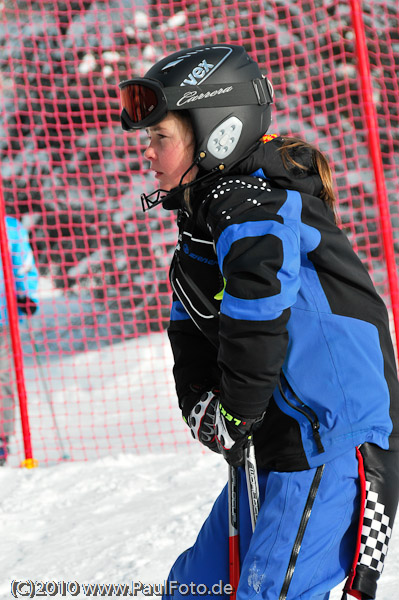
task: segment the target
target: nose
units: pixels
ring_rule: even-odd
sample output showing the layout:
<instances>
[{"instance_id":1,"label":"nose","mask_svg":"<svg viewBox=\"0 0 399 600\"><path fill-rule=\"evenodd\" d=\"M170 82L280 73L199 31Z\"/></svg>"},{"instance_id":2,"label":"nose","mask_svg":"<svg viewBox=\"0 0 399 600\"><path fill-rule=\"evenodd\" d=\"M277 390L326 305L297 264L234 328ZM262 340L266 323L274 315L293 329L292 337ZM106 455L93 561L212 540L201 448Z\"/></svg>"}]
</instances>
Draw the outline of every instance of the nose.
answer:
<instances>
[{"instance_id":1,"label":"nose","mask_svg":"<svg viewBox=\"0 0 399 600\"><path fill-rule=\"evenodd\" d=\"M155 156L155 152L151 144L152 143L150 143L144 152L144 156L146 159L151 161L154 160Z\"/></svg>"}]
</instances>

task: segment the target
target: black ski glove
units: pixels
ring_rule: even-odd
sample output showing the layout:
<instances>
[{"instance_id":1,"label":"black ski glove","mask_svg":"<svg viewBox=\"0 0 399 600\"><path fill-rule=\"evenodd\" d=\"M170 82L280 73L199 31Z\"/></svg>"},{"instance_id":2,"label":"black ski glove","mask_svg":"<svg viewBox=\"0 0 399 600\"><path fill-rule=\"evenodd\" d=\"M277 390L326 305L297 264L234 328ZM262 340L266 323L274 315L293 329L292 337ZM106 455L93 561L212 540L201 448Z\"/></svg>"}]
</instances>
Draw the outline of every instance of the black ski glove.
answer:
<instances>
[{"instance_id":1,"label":"black ski glove","mask_svg":"<svg viewBox=\"0 0 399 600\"><path fill-rule=\"evenodd\" d=\"M192 384L188 393L183 397L179 403L182 413L183 419L189 427L193 438L197 440L214 452L220 453L215 436L215 426L214 428L216 407L218 403L218 390L214 388L211 392L200 386Z\"/></svg>"},{"instance_id":2,"label":"black ski glove","mask_svg":"<svg viewBox=\"0 0 399 600\"><path fill-rule=\"evenodd\" d=\"M257 427L263 419L263 415L258 418L244 419L225 410L220 402L219 391L215 387L210 391L206 391L198 385L191 385L190 390L183 398L180 403L184 420L190 428L192 436L214 452L221 453L229 464L233 466L240 466L244 464L244 449L252 434L253 429Z\"/></svg>"},{"instance_id":3,"label":"black ski glove","mask_svg":"<svg viewBox=\"0 0 399 600\"><path fill-rule=\"evenodd\" d=\"M249 439L251 439L253 430L262 422L264 414L258 418L251 418L244 419L225 410L220 402L218 402L215 417L215 424L216 442L219 449L228 463L232 466L238 467L244 465L244 449Z\"/></svg>"}]
</instances>

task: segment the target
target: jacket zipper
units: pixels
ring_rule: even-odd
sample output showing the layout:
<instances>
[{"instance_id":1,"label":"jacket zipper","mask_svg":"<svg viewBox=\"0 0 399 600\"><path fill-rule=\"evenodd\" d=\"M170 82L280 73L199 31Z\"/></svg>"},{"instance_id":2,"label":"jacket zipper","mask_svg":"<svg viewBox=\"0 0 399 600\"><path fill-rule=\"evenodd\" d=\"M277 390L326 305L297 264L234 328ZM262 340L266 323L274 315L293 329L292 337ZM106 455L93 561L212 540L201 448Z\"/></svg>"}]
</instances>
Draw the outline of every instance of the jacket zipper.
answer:
<instances>
[{"instance_id":1,"label":"jacket zipper","mask_svg":"<svg viewBox=\"0 0 399 600\"><path fill-rule=\"evenodd\" d=\"M283 399L290 407L306 417L309 422L311 426L313 438L316 444L318 452L322 453L325 451L321 440L320 431L319 433L320 424L317 415L313 409L307 405L297 396L287 380L284 374L282 373L287 386L292 394L298 402L299 406L290 401L287 397L282 388L281 381L280 379L278 385L281 396Z\"/></svg>"},{"instance_id":2,"label":"jacket zipper","mask_svg":"<svg viewBox=\"0 0 399 600\"><path fill-rule=\"evenodd\" d=\"M295 570L296 564L306 528L310 518L314 502L319 488L325 465L321 465L317 469L313 479L312 483L306 503L301 519L297 535L294 544L283 584L279 597L279 600L286 600L290 584Z\"/></svg>"}]
</instances>

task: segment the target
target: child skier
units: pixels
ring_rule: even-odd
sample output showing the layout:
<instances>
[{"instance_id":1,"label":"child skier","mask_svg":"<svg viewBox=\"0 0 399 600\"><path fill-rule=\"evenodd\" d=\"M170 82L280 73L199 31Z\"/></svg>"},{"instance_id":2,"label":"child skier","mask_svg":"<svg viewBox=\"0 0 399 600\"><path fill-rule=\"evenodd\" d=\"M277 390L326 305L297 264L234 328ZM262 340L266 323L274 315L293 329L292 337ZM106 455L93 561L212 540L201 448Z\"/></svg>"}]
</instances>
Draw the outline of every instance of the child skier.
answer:
<instances>
[{"instance_id":1,"label":"child skier","mask_svg":"<svg viewBox=\"0 0 399 600\"><path fill-rule=\"evenodd\" d=\"M261 508L253 535L247 503L239 503L241 575L236 597L241 600L258 596L266 600L328 600L330 590L347 578L345 592L359 598L374 598L396 512L399 490L399 388L385 305L375 291L368 274L335 221L331 170L323 154L302 140L265 135L271 123L272 86L242 47L228 44L210 44L176 52L154 65L144 77L121 82L122 125L127 131L146 127L150 141L145 153L161 187L143 200L145 210L162 202L165 208L177 210L179 237L170 272L173 297L169 335L174 357L174 374L180 409L194 437L213 451L221 453L229 463L241 467L248 436L253 436L259 470ZM172 568L168 581L206 585L208 590L219 581L228 582L229 565L227 509L227 492L224 488L199 534L196 543L179 557ZM244 477L240 477L240 496L245 497ZM173 597L187 597L177 591Z\"/></svg>"}]
</instances>

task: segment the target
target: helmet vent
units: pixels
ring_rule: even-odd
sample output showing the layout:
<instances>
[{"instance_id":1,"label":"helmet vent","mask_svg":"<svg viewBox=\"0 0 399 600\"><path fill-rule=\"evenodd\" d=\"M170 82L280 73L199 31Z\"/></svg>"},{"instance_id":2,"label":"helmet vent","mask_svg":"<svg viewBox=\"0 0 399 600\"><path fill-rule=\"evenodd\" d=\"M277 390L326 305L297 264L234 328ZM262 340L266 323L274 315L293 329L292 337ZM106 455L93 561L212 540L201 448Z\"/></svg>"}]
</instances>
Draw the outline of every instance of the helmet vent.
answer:
<instances>
[{"instance_id":1,"label":"helmet vent","mask_svg":"<svg viewBox=\"0 0 399 600\"><path fill-rule=\"evenodd\" d=\"M223 159L229 156L233 152L239 141L242 129L242 122L237 117L232 116L219 125L211 133L208 140L207 149L210 154L219 159Z\"/></svg>"}]
</instances>

